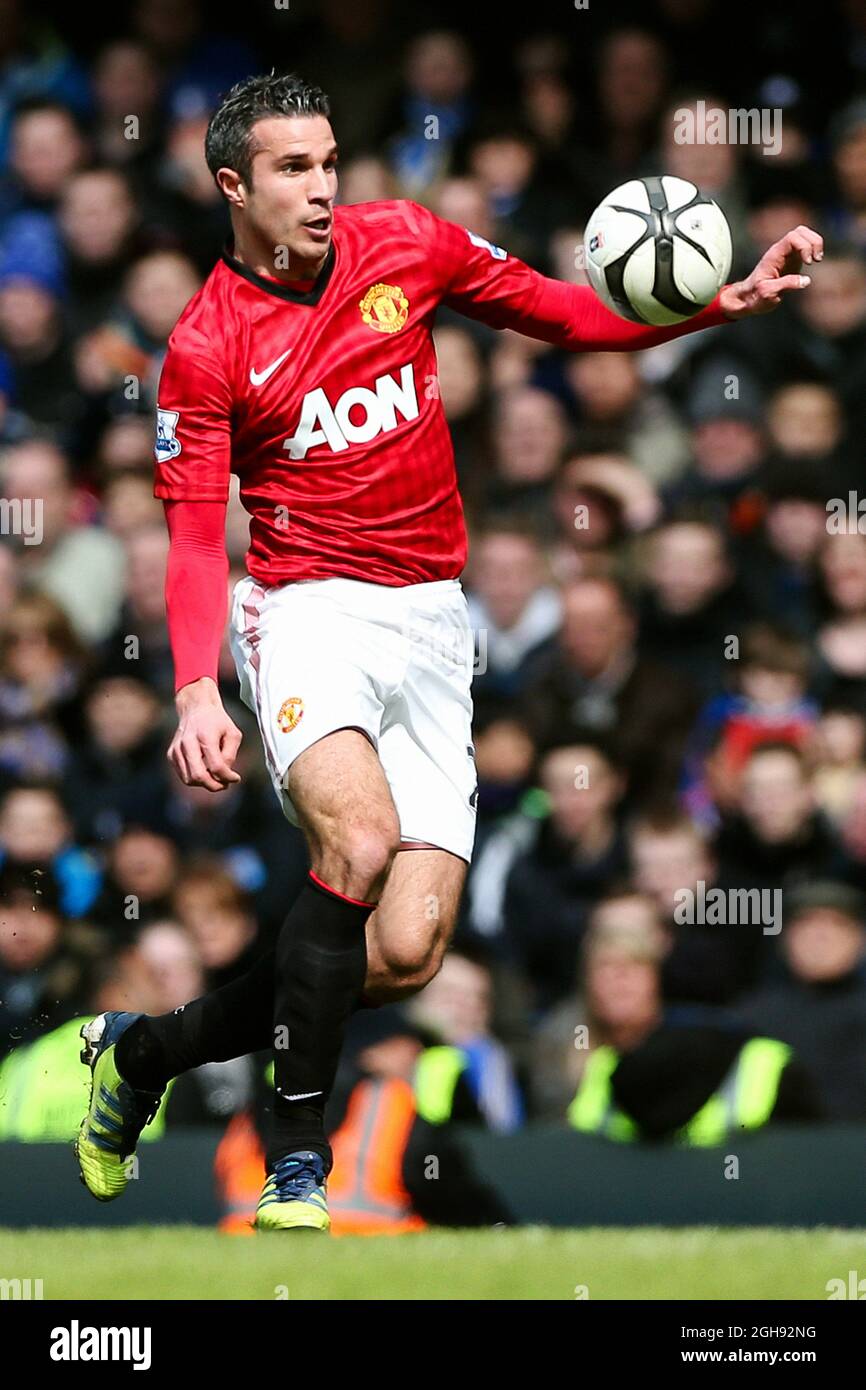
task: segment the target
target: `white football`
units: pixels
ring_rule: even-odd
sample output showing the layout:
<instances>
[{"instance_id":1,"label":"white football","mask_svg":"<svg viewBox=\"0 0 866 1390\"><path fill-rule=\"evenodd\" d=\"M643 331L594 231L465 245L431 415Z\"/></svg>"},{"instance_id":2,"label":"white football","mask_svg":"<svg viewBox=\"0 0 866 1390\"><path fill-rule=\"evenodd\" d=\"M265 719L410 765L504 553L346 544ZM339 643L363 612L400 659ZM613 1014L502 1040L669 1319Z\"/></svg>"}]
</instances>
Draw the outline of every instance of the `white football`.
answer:
<instances>
[{"instance_id":1,"label":"white football","mask_svg":"<svg viewBox=\"0 0 866 1390\"><path fill-rule=\"evenodd\" d=\"M597 207L587 222L584 237L586 267L591 286L608 307L623 318L652 325L671 325L687 319L709 304L726 282L731 268L732 244L729 225L721 207L690 182L676 177L665 175L630 180L616 188Z\"/></svg>"}]
</instances>

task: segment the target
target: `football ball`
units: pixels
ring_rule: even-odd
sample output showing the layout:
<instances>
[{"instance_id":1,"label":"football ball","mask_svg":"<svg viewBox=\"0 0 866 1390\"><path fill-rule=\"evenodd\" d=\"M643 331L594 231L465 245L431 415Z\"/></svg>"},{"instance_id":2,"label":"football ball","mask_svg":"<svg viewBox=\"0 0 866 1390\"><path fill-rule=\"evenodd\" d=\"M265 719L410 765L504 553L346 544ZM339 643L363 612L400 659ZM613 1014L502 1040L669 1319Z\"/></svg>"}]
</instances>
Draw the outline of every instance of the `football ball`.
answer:
<instances>
[{"instance_id":1,"label":"football ball","mask_svg":"<svg viewBox=\"0 0 866 1390\"><path fill-rule=\"evenodd\" d=\"M710 303L728 279L732 255L731 231L722 209L690 182L674 176L663 175L630 180L616 188L597 207L587 222L584 237L586 268L591 286L608 307L623 318L651 325L672 325L687 319Z\"/></svg>"}]
</instances>

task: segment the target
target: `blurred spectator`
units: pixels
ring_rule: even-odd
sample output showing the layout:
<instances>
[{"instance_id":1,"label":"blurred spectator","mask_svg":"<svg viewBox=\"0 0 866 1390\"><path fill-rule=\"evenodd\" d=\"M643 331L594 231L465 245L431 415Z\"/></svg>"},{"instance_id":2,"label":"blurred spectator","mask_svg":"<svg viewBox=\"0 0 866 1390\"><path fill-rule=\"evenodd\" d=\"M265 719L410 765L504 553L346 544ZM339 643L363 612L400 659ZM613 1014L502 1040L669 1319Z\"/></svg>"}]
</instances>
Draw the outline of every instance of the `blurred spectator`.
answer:
<instances>
[{"instance_id":1,"label":"blurred spectator","mask_svg":"<svg viewBox=\"0 0 866 1390\"><path fill-rule=\"evenodd\" d=\"M866 416L864 393L866 374L866 266L861 253L847 244L827 244L821 273L800 305L778 316L779 322L769 324L775 315L751 327L742 337L743 345L764 380L772 385L794 380L817 379L831 384L844 406L848 431L858 438Z\"/></svg>"},{"instance_id":2,"label":"blurred spectator","mask_svg":"<svg viewBox=\"0 0 866 1390\"><path fill-rule=\"evenodd\" d=\"M60 249L51 223L43 214L23 213L10 220L0 241L0 344L8 360L14 385L14 404L29 421L64 442L73 440L83 417L83 408L76 391L72 344L64 316L65 279L63 274Z\"/></svg>"},{"instance_id":3,"label":"blurred spectator","mask_svg":"<svg viewBox=\"0 0 866 1390\"><path fill-rule=\"evenodd\" d=\"M726 534L717 524L699 517L681 516L661 524L649 538L644 567L646 590L639 627L640 650L647 654L663 653L665 665L676 671L707 696L726 681L725 641L737 628L747 607L729 551Z\"/></svg>"},{"instance_id":4,"label":"blurred spectator","mask_svg":"<svg viewBox=\"0 0 866 1390\"><path fill-rule=\"evenodd\" d=\"M80 1030L85 1020L80 1016L73 1017L13 1049L3 1058L0 1053L0 1141L23 1143L73 1143L89 1101L90 1075L80 1062ZM110 1008L123 1008L129 1002L127 962L121 957L114 957L93 969L94 984L86 1006L92 1012ZM159 1122L144 1129L142 1139L147 1142L159 1136Z\"/></svg>"},{"instance_id":5,"label":"blurred spectator","mask_svg":"<svg viewBox=\"0 0 866 1390\"><path fill-rule=\"evenodd\" d=\"M0 225L11 213L26 210L53 211L68 179L85 162L86 146L78 122L70 108L52 99L35 97L18 104L12 121L7 180L0 193Z\"/></svg>"},{"instance_id":6,"label":"blurred spectator","mask_svg":"<svg viewBox=\"0 0 866 1390\"><path fill-rule=\"evenodd\" d=\"M516 519L497 523L494 519L483 534L475 536L470 570L469 601L470 618L483 658L473 686L475 696L494 695L511 699L522 692L530 660L549 646L560 624L561 608L558 594L546 580L542 547L530 527L523 525Z\"/></svg>"},{"instance_id":7,"label":"blurred spectator","mask_svg":"<svg viewBox=\"0 0 866 1390\"><path fill-rule=\"evenodd\" d=\"M106 675L92 684L84 703L87 738L72 750L64 785L67 803L73 810L78 833L86 843L112 841L127 825L142 822L158 826L164 810L165 792L163 712L156 692L140 678L131 662L129 674Z\"/></svg>"},{"instance_id":8,"label":"blurred spectator","mask_svg":"<svg viewBox=\"0 0 866 1390\"><path fill-rule=\"evenodd\" d=\"M866 717L858 711L841 704L824 706L807 749L813 769L812 783L818 806L837 827L844 825L853 808L858 786L866 773Z\"/></svg>"},{"instance_id":9,"label":"blurred spectator","mask_svg":"<svg viewBox=\"0 0 866 1390\"><path fill-rule=\"evenodd\" d=\"M749 532L758 520L755 498L767 450L764 426L764 403L758 380L736 359L715 355L705 361L696 373L689 396L688 411L691 424L692 469L664 489L668 509L674 511L684 506L704 508L716 520L738 535Z\"/></svg>"},{"instance_id":10,"label":"blurred spectator","mask_svg":"<svg viewBox=\"0 0 866 1390\"><path fill-rule=\"evenodd\" d=\"M589 1042L627 1046L639 1035L638 1016L627 988L606 1000L607 1008L596 1011L597 1000L587 996L579 967L570 983L571 992L547 1014L534 1032L530 1053L530 1100L534 1117L560 1122L573 1098L587 1059ZM641 959L656 961L663 956L667 944L658 907L652 898L628 888L610 891L593 909L585 944L603 930L635 946L633 977L639 975L638 965ZM619 979L627 986L629 973L626 967ZM642 1028L646 1017L639 1019Z\"/></svg>"},{"instance_id":11,"label":"blurred spectator","mask_svg":"<svg viewBox=\"0 0 866 1390\"><path fill-rule=\"evenodd\" d=\"M82 1010L86 996L88 975L99 949L98 938L84 927L69 927L61 913L57 885L49 868L6 861L0 870L0 1057L10 1048L50 1030Z\"/></svg>"},{"instance_id":12,"label":"blurred spectator","mask_svg":"<svg viewBox=\"0 0 866 1390\"><path fill-rule=\"evenodd\" d=\"M597 77L601 124L600 159L598 195L637 173L649 152L668 81L667 60L664 48L655 35L641 29L624 27L613 31L599 47Z\"/></svg>"},{"instance_id":13,"label":"blurred spectator","mask_svg":"<svg viewBox=\"0 0 866 1390\"><path fill-rule=\"evenodd\" d=\"M746 202L747 192L741 167L743 148L738 141L713 139L707 128L715 112L728 110L728 104L717 94L704 90L699 92L680 93L672 98L661 118L661 148L657 155L658 165L669 175L688 180L722 205L731 229L733 246L739 250L746 241ZM681 138L686 119L695 133L689 140Z\"/></svg>"},{"instance_id":14,"label":"blurred spectator","mask_svg":"<svg viewBox=\"0 0 866 1390\"><path fill-rule=\"evenodd\" d=\"M315 25L305 41L306 69L329 95L335 116L341 127L341 147L350 160L364 150L376 148L401 124L403 70L398 62L382 66L381 57L384 50L404 54L407 37L427 28L431 18L426 6L419 6L410 11L395 0L364 0L361 4L346 6L342 0L323 0L315 6ZM370 81L370 73L379 68L376 80Z\"/></svg>"},{"instance_id":15,"label":"blurred spectator","mask_svg":"<svg viewBox=\"0 0 866 1390\"><path fill-rule=\"evenodd\" d=\"M788 895L781 944L786 973L783 979L744 1000L738 1014L749 1025L758 1027L792 1046L812 1075L827 1119L845 1122L866 1120L866 976L863 969L866 940L864 899L859 892L833 881L815 881Z\"/></svg>"},{"instance_id":16,"label":"blurred spectator","mask_svg":"<svg viewBox=\"0 0 866 1390\"><path fill-rule=\"evenodd\" d=\"M485 189L480 179L466 175L454 175L442 181L438 187L433 204L436 213L445 219L465 226L476 234L496 245L496 225Z\"/></svg>"},{"instance_id":17,"label":"blurred spectator","mask_svg":"<svg viewBox=\"0 0 866 1390\"><path fill-rule=\"evenodd\" d=\"M91 913L92 917L108 930L116 941L126 943L139 927L170 915L171 897L179 872L179 858L176 848L169 839L148 829L131 825L123 828L110 845L106 858L107 872L101 894Z\"/></svg>"},{"instance_id":18,"label":"blurred spectator","mask_svg":"<svg viewBox=\"0 0 866 1390\"><path fill-rule=\"evenodd\" d=\"M192 936L173 920L156 920L142 930L137 940L136 951L143 969L143 983L147 996L146 1012L159 1015L170 1012L204 993L207 987L202 958ZM161 1107L165 1126L219 1125L251 1103L254 1085L252 1057L240 1057L221 1062L208 1063L183 1074L174 1080Z\"/></svg>"},{"instance_id":19,"label":"blurred spectator","mask_svg":"<svg viewBox=\"0 0 866 1390\"><path fill-rule=\"evenodd\" d=\"M173 251L157 251L140 258L127 270L119 311L79 339L76 356L76 371L80 388L90 396L111 403L112 399L140 399L151 408L155 407L158 375L169 334L186 304L200 286L194 267L186 256Z\"/></svg>"},{"instance_id":20,"label":"blurred spectator","mask_svg":"<svg viewBox=\"0 0 866 1390\"><path fill-rule=\"evenodd\" d=\"M821 1116L820 1103L810 1077L798 1054L781 1043L708 1012L704 1017L663 1012L658 937L654 929L600 922L586 940L584 972L588 1014L597 1022L589 1029L590 1051L568 1113L568 1123L576 1129L621 1141L673 1139L687 1146L716 1145L770 1123L815 1120Z\"/></svg>"},{"instance_id":21,"label":"blurred spectator","mask_svg":"<svg viewBox=\"0 0 866 1390\"><path fill-rule=\"evenodd\" d=\"M473 731L479 795L478 800L479 823L483 832L484 821L515 809L523 793L529 790L535 752L533 741L509 701L488 700L476 705Z\"/></svg>"},{"instance_id":22,"label":"blurred spectator","mask_svg":"<svg viewBox=\"0 0 866 1390\"><path fill-rule=\"evenodd\" d=\"M488 411L484 366L477 340L461 326L445 321L434 332L434 341L437 357L438 386L453 442L458 475L468 506L476 503L480 485L489 464Z\"/></svg>"},{"instance_id":23,"label":"blurred spectator","mask_svg":"<svg viewBox=\"0 0 866 1390\"><path fill-rule=\"evenodd\" d=\"M388 158L401 188L401 196L414 198L429 188L447 171L454 143L466 129L473 110L471 91L473 60L468 46L460 34L434 30L420 36L410 45L406 61L400 128L387 145Z\"/></svg>"},{"instance_id":24,"label":"blurred spectator","mask_svg":"<svg viewBox=\"0 0 866 1390\"><path fill-rule=\"evenodd\" d=\"M513 253L547 270L547 249L555 229L575 217L576 205L567 185L557 179L555 172L542 162L536 142L522 124L507 114L489 120L468 143L467 170L479 182L495 222L499 239Z\"/></svg>"},{"instance_id":25,"label":"blurred spectator","mask_svg":"<svg viewBox=\"0 0 866 1390\"><path fill-rule=\"evenodd\" d=\"M396 197L397 192L394 179L387 162L374 153L359 153L355 158L344 163L341 171L340 190L340 202L347 206L365 202L390 200Z\"/></svg>"},{"instance_id":26,"label":"blurred spectator","mask_svg":"<svg viewBox=\"0 0 866 1390\"><path fill-rule=\"evenodd\" d=\"M147 173L159 158L160 113L158 107L161 82L155 58L145 45L127 40L121 40L104 46L97 57L93 74L93 94L96 110L91 126L91 138L98 157L109 164L142 174Z\"/></svg>"},{"instance_id":27,"label":"blurred spectator","mask_svg":"<svg viewBox=\"0 0 866 1390\"><path fill-rule=\"evenodd\" d=\"M518 1128L523 1119L523 1105L512 1063L506 1050L492 1033L492 982L489 970L481 957L475 958L464 951L450 951L445 956L440 972L411 1003L408 1009L409 1016L443 1042L460 1050L466 1060L465 1078L487 1126L494 1131L506 1133Z\"/></svg>"},{"instance_id":28,"label":"blurred spectator","mask_svg":"<svg viewBox=\"0 0 866 1390\"><path fill-rule=\"evenodd\" d=\"M624 449L643 476L655 485L664 484L681 475L689 461L689 444L688 435L675 411L661 392L650 387L640 376L639 355L621 352L584 352L568 357L564 369L565 380L573 392L583 422L620 432Z\"/></svg>"},{"instance_id":29,"label":"blurred spectator","mask_svg":"<svg viewBox=\"0 0 866 1390\"><path fill-rule=\"evenodd\" d=\"M124 173L108 168L94 168L77 173L66 183L59 213L59 223L66 251L66 281L68 293L65 309L66 322L76 336L91 330L111 314L121 294L139 214L131 187Z\"/></svg>"},{"instance_id":30,"label":"blurred spectator","mask_svg":"<svg viewBox=\"0 0 866 1390\"><path fill-rule=\"evenodd\" d=\"M716 843L722 878L750 888L789 889L811 878L847 878L852 874L852 865L830 823L817 808L803 753L792 744L768 741L755 747L744 763L731 814L724 818Z\"/></svg>"},{"instance_id":31,"label":"blurred spectator","mask_svg":"<svg viewBox=\"0 0 866 1390\"><path fill-rule=\"evenodd\" d=\"M40 593L26 593L15 600L0 631L0 770L20 778L56 778L67 766L70 743L80 730L79 697L86 655L60 605Z\"/></svg>"},{"instance_id":32,"label":"blurred spectator","mask_svg":"<svg viewBox=\"0 0 866 1390\"><path fill-rule=\"evenodd\" d=\"M711 1004L727 1003L759 979L766 965L769 937L763 934L762 924L704 920L710 915L694 910L694 921L683 920L682 903L706 901L706 894L721 888L751 888L753 884L740 878L721 880L715 850L706 831L682 810L661 807L635 819L629 827L628 844L634 886L655 903L670 943L662 964L662 988L666 1001Z\"/></svg>"},{"instance_id":33,"label":"blurred spectator","mask_svg":"<svg viewBox=\"0 0 866 1390\"><path fill-rule=\"evenodd\" d=\"M202 277L206 276L213 266L215 246L221 249L231 230L225 203L204 159L204 141L208 120L205 114L175 120L168 132L164 158L159 165L157 179L149 191L145 222L153 240L174 243L189 257Z\"/></svg>"},{"instance_id":34,"label":"blurred spectator","mask_svg":"<svg viewBox=\"0 0 866 1390\"><path fill-rule=\"evenodd\" d=\"M206 977L208 989L214 989L246 972L259 952L256 940L257 929L252 902L230 875L215 862L203 860L190 864L179 877L174 894L174 906L178 917L188 932L199 954Z\"/></svg>"},{"instance_id":35,"label":"blurred spectator","mask_svg":"<svg viewBox=\"0 0 866 1390\"><path fill-rule=\"evenodd\" d=\"M825 694L836 698L848 696L866 711L866 652L863 644L866 637L866 534L849 531L827 536L819 553L819 568L828 610L817 634L817 648L824 670Z\"/></svg>"},{"instance_id":36,"label":"blurred spectator","mask_svg":"<svg viewBox=\"0 0 866 1390\"><path fill-rule=\"evenodd\" d=\"M836 181L838 201L830 224L835 235L862 249L866 248L866 103L861 97L837 114L831 125L832 151L832 166Z\"/></svg>"},{"instance_id":37,"label":"blurred spectator","mask_svg":"<svg viewBox=\"0 0 866 1390\"><path fill-rule=\"evenodd\" d=\"M724 638L723 652L732 664L731 692L713 697L698 717L693 737L695 765L688 772L688 800L694 811L712 816L711 806L724 810L731 808L736 799L740 775L751 753L762 744L789 742L793 747L802 748L812 731L819 709L807 693L809 681L809 647L782 630L756 624L744 632L741 648L736 633ZM711 766L701 765L701 759L711 760Z\"/></svg>"},{"instance_id":38,"label":"blurred spectator","mask_svg":"<svg viewBox=\"0 0 866 1390\"><path fill-rule=\"evenodd\" d=\"M626 871L625 843L615 815L625 789L622 773L607 751L598 744L576 742L549 750L540 764L540 786L549 799L549 817L538 821L535 842L516 858L507 880L503 907L505 928L512 955L533 988L537 1005L544 1009L559 999L573 981L577 954L589 911L610 882Z\"/></svg>"},{"instance_id":39,"label":"blurred spectator","mask_svg":"<svg viewBox=\"0 0 866 1390\"><path fill-rule=\"evenodd\" d=\"M749 595L749 605L771 622L783 625L803 638L810 639L818 623L819 601L817 577L817 558L826 534L827 517L826 504L831 484L812 459L785 460L780 467L771 471L764 484L765 508L761 526L752 536L740 567L742 585Z\"/></svg>"},{"instance_id":40,"label":"blurred spectator","mask_svg":"<svg viewBox=\"0 0 866 1390\"><path fill-rule=\"evenodd\" d=\"M154 533L161 520L161 505L153 496L151 479L147 473L133 469L119 469L105 481L102 497L105 528L126 545L128 555L133 548L133 539L140 532Z\"/></svg>"},{"instance_id":41,"label":"blurred spectator","mask_svg":"<svg viewBox=\"0 0 866 1390\"><path fill-rule=\"evenodd\" d=\"M768 405L768 424L771 440L783 457L790 458L831 456L840 444L843 436L843 417L839 397L830 386L819 382L802 381L789 383L775 391Z\"/></svg>"},{"instance_id":42,"label":"blurred spectator","mask_svg":"<svg viewBox=\"0 0 866 1390\"><path fill-rule=\"evenodd\" d=\"M74 841L72 824L64 804L55 788L48 785L29 784L9 790L0 803L0 867L8 865L11 871L17 866L37 863L49 866L57 889L59 908L66 918L80 918L88 914L100 890L103 875L95 856Z\"/></svg>"},{"instance_id":43,"label":"blurred spectator","mask_svg":"<svg viewBox=\"0 0 866 1390\"><path fill-rule=\"evenodd\" d=\"M547 516L549 485L565 443L566 419L564 410L556 398L546 391L528 386L505 394L497 404L494 428L495 475L490 482L486 504L492 512L517 511L526 514L544 529Z\"/></svg>"},{"instance_id":44,"label":"blurred spectator","mask_svg":"<svg viewBox=\"0 0 866 1390\"><path fill-rule=\"evenodd\" d=\"M264 787L253 761L256 751L251 737L242 746L238 765L243 779L217 798L203 788L183 786L166 771L167 792L163 824L183 855L217 855L236 883L254 897L257 914L266 933L277 932L309 871L306 847L301 832L287 824L269 785Z\"/></svg>"},{"instance_id":45,"label":"blurred spectator","mask_svg":"<svg viewBox=\"0 0 866 1390\"><path fill-rule=\"evenodd\" d=\"M168 551L168 538L164 525L155 520L138 531L129 531L124 537L126 572L122 606L115 628L107 636L103 649L103 658L114 670L137 675L164 697L174 693L174 678L165 620L165 574Z\"/></svg>"},{"instance_id":46,"label":"blurred spectator","mask_svg":"<svg viewBox=\"0 0 866 1390\"><path fill-rule=\"evenodd\" d=\"M7 159L11 119L13 114L23 103L37 99L59 102L80 114L86 112L89 102L87 76L83 67L73 55L44 13L28 16L21 0L3 0L0 18L0 159Z\"/></svg>"},{"instance_id":47,"label":"blurred spectator","mask_svg":"<svg viewBox=\"0 0 866 1390\"><path fill-rule=\"evenodd\" d=\"M658 518L659 502L654 488L629 459L618 434L597 427L583 429L565 450L554 479L552 499L558 534L551 547L552 565L556 579L563 584L591 575L606 574L624 566L627 543L631 534L643 531Z\"/></svg>"},{"instance_id":48,"label":"blurred spectator","mask_svg":"<svg viewBox=\"0 0 866 1390\"><path fill-rule=\"evenodd\" d=\"M73 489L68 462L61 451L46 441L34 440L9 449L0 461L0 480L5 498L21 500L22 506L34 507L40 528L39 544L28 543L25 534L11 537L23 577L49 594L65 609L78 636L91 643L105 637L115 619L121 601L123 560L119 543L99 526L80 522L81 500Z\"/></svg>"},{"instance_id":49,"label":"blurred spectator","mask_svg":"<svg viewBox=\"0 0 866 1390\"><path fill-rule=\"evenodd\" d=\"M563 594L563 622L556 651L539 659L536 672L526 688L525 708L528 725L542 747L583 731L609 739L626 771L632 803L661 798L676 785L686 735L695 711L696 691L663 664L663 652L653 657L639 656L635 646L637 619L621 588L609 579L585 579L568 585Z\"/></svg>"}]
</instances>

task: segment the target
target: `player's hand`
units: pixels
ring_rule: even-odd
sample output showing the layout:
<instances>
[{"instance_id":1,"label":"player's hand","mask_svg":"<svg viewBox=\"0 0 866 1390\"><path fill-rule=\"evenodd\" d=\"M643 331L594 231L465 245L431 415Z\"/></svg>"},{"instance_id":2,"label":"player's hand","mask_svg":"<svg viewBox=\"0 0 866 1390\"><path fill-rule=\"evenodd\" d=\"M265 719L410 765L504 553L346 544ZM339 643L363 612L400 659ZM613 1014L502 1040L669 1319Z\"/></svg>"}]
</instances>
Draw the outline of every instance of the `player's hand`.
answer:
<instances>
[{"instance_id":1,"label":"player's hand","mask_svg":"<svg viewBox=\"0 0 866 1390\"><path fill-rule=\"evenodd\" d=\"M189 786L199 786L216 793L241 780L234 768L234 764L242 739L242 734L224 710L215 683L207 677L178 690L176 702L179 716L178 728L166 755L183 783Z\"/></svg>"},{"instance_id":2,"label":"player's hand","mask_svg":"<svg viewBox=\"0 0 866 1390\"><path fill-rule=\"evenodd\" d=\"M720 297L721 308L728 318L733 319L769 312L778 307L785 293L806 288L811 282L810 276L801 274L800 267L822 259L824 253L823 238L808 227L800 225L769 248L746 280L723 287Z\"/></svg>"}]
</instances>

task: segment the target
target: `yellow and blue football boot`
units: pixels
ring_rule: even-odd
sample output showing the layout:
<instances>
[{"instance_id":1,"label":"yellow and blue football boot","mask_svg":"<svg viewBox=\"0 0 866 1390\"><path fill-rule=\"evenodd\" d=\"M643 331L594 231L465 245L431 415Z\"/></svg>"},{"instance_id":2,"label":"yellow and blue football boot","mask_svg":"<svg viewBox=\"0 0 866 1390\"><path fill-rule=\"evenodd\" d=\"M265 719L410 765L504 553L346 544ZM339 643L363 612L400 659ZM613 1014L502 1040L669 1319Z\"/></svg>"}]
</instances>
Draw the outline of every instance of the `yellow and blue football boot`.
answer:
<instances>
[{"instance_id":1,"label":"yellow and blue football boot","mask_svg":"<svg viewBox=\"0 0 866 1390\"><path fill-rule=\"evenodd\" d=\"M84 1042L80 1061L90 1067L92 1076L89 1109L81 1124L75 1146L82 1181L99 1201L111 1201L123 1194L130 1177L129 1158L134 1152L142 1130L155 1117L163 1092L154 1093L134 1089L118 1072L115 1062L115 1044L121 1036L142 1014L112 1011L101 1014L80 1029L80 1035Z\"/></svg>"},{"instance_id":2,"label":"yellow and blue football boot","mask_svg":"<svg viewBox=\"0 0 866 1390\"><path fill-rule=\"evenodd\" d=\"M257 1230L275 1231L308 1229L326 1233L330 1228L330 1219L327 1206L325 1165L321 1155L311 1151L300 1151L288 1155L276 1163L274 1173L267 1177L258 1205L254 1224Z\"/></svg>"}]
</instances>

